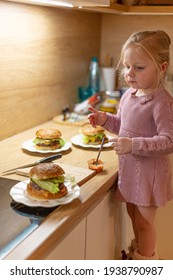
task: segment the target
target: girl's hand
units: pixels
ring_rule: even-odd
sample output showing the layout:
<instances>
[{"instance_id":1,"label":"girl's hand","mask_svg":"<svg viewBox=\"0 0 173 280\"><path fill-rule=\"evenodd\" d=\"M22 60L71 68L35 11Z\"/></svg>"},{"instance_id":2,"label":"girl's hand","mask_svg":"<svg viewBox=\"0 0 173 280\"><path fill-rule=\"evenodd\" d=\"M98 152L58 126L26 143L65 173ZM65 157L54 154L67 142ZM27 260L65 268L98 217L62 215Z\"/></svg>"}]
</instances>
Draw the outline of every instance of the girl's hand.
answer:
<instances>
[{"instance_id":1,"label":"girl's hand","mask_svg":"<svg viewBox=\"0 0 173 280\"><path fill-rule=\"evenodd\" d=\"M93 113L88 115L89 122L94 128L96 125L100 125L100 126L104 125L107 119L107 116L105 112L102 112L95 109L95 108L90 107L87 109Z\"/></svg>"},{"instance_id":2,"label":"girl's hand","mask_svg":"<svg viewBox=\"0 0 173 280\"><path fill-rule=\"evenodd\" d=\"M117 137L115 138L109 139L109 142L112 142L112 145L111 145L116 152L116 154L120 155L124 154L131 153L132 149L132 140L131 138L123 137Z\"/></svg>"}]
</instances>

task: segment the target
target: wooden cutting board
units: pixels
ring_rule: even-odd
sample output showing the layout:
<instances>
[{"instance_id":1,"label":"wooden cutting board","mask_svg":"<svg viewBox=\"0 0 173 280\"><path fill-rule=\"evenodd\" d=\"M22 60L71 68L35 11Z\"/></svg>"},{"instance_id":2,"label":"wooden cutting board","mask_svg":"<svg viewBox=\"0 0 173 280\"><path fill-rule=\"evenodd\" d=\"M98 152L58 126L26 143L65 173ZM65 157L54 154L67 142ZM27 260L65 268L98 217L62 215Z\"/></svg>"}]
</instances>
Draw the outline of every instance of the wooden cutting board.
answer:
<instances>
[{"instance_id":1,"label":"wooden cutting board","mask_svg":"<svg viewBox=\"0 0 173 280\"><path fill-rule=\"evenodd\" d=\"M90 178L94 176L96 172L93 170L88 169L80 167L76 167L71 165L65 164L59 163L61 164L57 164L63 168L66 174L70 174L74 176L75 176L75 180L78 185L80 186L90 179ZM29 172L31 168L26 168L22 169L18 169L16 172L16 174L24 176L29 177Z\"/></svg>"},{"instance_id":2,"label":"wooden cutting board","mask_svg":"<svg viewBox=\"0 0 173 280\"><path fill-rule=\"evenodd\" d=\"M71 126L82 126L88 123L88 118L85 116L83 116L83 119L77 119L72 122L68 119L64 121L63 122L63 118L62 115L58 115L54 117L53 120L55 123L59 124L63 124Z\"/></svg>"}]
</instances>

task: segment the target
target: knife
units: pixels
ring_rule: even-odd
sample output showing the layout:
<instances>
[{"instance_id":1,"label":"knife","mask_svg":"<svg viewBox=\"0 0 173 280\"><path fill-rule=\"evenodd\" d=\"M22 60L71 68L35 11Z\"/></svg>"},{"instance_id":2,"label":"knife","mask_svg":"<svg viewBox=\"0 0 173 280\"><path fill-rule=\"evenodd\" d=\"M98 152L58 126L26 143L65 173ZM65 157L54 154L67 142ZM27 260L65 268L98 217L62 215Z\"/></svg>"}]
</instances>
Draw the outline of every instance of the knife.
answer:
<instances>
[{"instance_id":1,"label":"knife","mask_svg":"<svg viewBox=\"0 0 173 280\"><path fill-rule=\"evenodd\" d=\"M15 171L18 169L30 167L37 165L41 163L52 162L54 160L62 157L62 155L63 154L59 153L48 157L46 157L33 163L29 164L28 164L14 168L8 170L3 172L3 174L8 172Z\"/></svg>"}]
</instances>

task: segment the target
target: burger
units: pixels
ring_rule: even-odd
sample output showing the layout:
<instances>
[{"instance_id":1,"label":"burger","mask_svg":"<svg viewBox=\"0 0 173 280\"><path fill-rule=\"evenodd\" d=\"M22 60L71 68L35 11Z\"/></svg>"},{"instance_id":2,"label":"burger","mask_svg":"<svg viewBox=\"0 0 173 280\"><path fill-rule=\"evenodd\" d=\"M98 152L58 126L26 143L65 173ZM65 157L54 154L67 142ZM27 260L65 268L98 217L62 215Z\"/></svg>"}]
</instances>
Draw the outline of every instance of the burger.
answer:
<instances>
[{"instance_id":1,"label":"burger","mask_svg":"<svg viewBox=\"0 0 173 280\"><path fill-rule=\"evenodd\" d=\"M36 137L33 141L35 145L35 148L41 150L53 150L58 149L64 146L65 145L65 141L61 138L62 134L60 130L54 128L50 128L44 129L43 128L36 131Z\"/></svg>"},{"instance_id":2,"label":"burger","mask_svg":"<svg viewBox=\"0 0 173 280\"><path fill-rule=\"evenodd\" d=\"M82 136L82 140L84 144L92 144L97 145L101 144L103 137L105 138L104 143L106 143L108 142L108 138L105 133L105 130L100 126L93 127L92 125L88 124L84 126L83 127L81 130Z\"/></svg>"},{"instance_id":3,"label":"burger","mask_svg":"<svg viewBox=\"0 0 173 280\"><path fill-rule=\"evenodd\" d=\"M64 184L65 177L64 176L65 173L63 169L58 165L54 163L42 163L35 166L30 170L29 174L30 180L28 184L27 183L26 193L29 198L36 200L40 200L44 201L45 200L58 199L64 197L68 192L67 188Z\"/></svg>"}]
</instances>

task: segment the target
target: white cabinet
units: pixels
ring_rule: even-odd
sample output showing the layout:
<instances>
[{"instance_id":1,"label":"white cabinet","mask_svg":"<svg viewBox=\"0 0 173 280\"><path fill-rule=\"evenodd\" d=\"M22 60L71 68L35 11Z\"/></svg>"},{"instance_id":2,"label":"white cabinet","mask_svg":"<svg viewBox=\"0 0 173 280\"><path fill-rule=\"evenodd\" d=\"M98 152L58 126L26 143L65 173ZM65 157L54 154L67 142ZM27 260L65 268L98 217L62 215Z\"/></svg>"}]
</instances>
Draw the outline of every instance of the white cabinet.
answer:
<instances>
[{"instance_id":1,"label":"white cabinet","mask_svg":"<svg viewBox=\"0 0 173 280\"><path fill-rule=\"evenodd\" d=\"M62 240L62 242L44 259L51 260L80 260L78 259L83 260L85 256L85 235L86 219L84 219Z\"/></svg>"},{"instance_id":2,"label":"white cabinet","mask_svg":"<svg viewBox=\"0 0 173 280\"><path fill-rule=\"evenodd\" d=\"M114 191L115 190L111 189L100 203L91 211L89 215L82 220L60 243L45 259L50 260L59 260L57 259L66 260L82 260L86 259L91 260L101 260L103 259L108 260L115 259L116 244L117 240L116 238L115 215L115 211L116 205L114 199Z\"/></svg>"},{"instance_id":3,"label":"white cabinet","mask_svg":"<svg viewBox=\"0 0 173 280\"><path fill-rule=\"evenodd\" d=\"M114 193L110 191L101 202L87 217L86 240L86 259L91 260L89 259L98 260L110 260L115 258L115 241L116 237L115 230L115 202L113 199Z\"/></svg>"}]
</instances>

